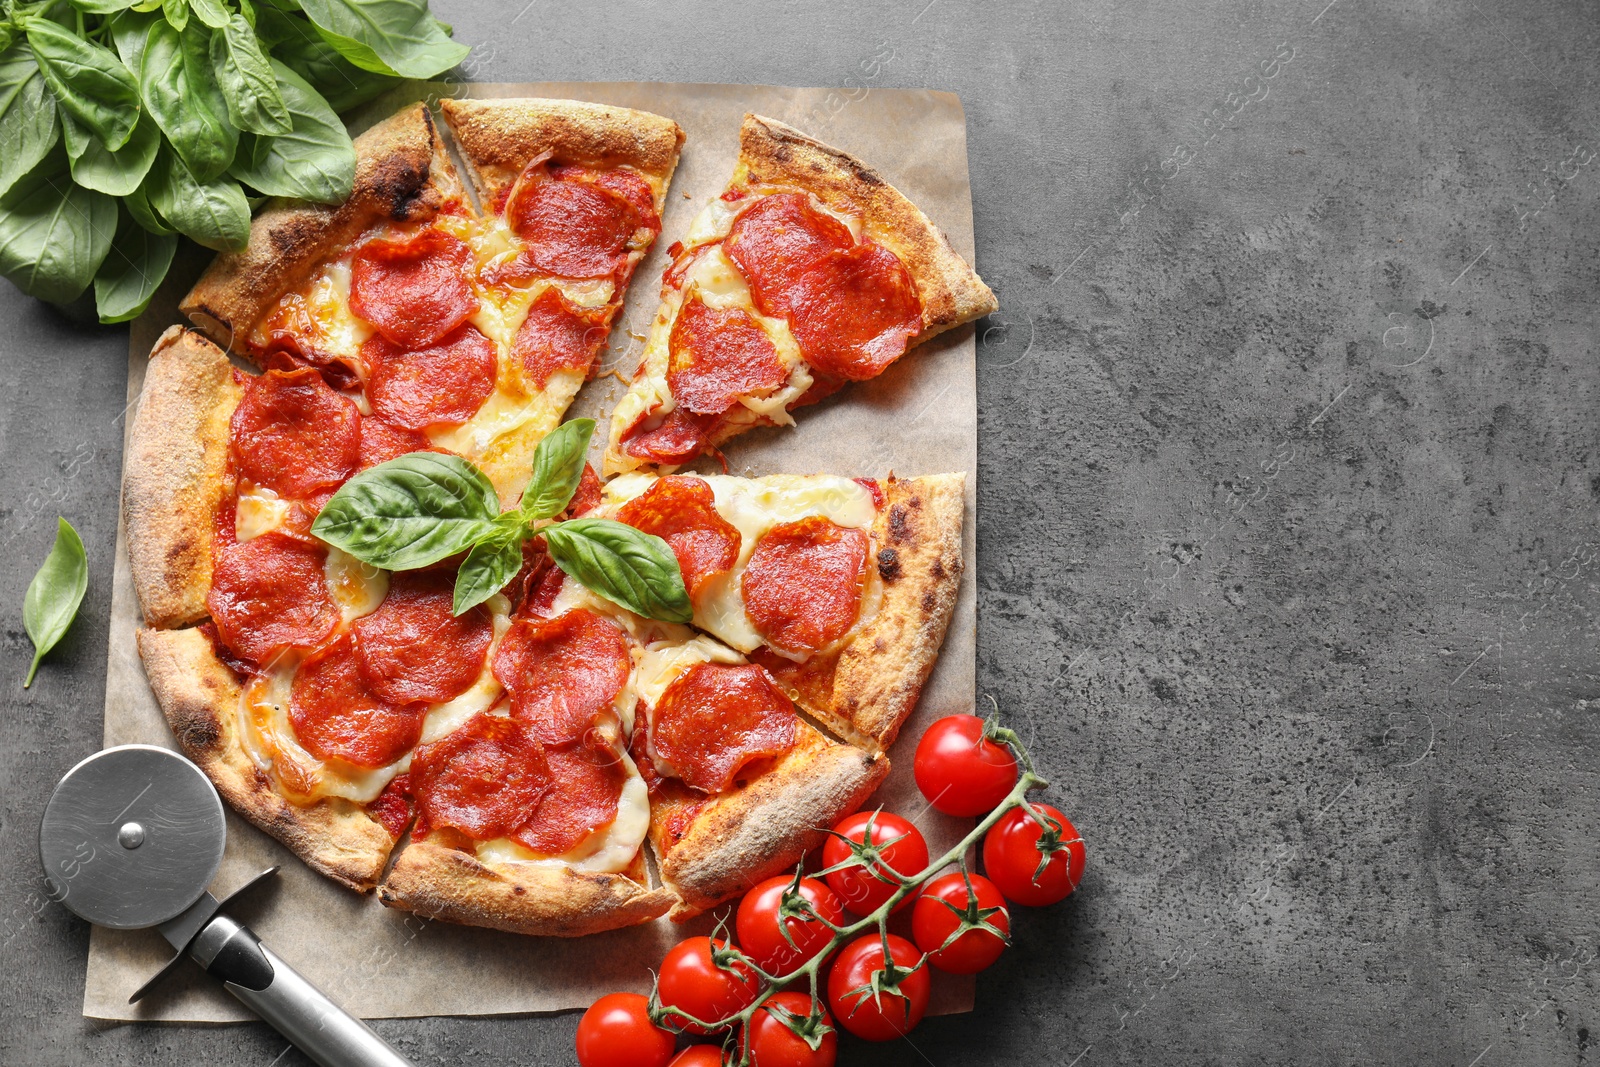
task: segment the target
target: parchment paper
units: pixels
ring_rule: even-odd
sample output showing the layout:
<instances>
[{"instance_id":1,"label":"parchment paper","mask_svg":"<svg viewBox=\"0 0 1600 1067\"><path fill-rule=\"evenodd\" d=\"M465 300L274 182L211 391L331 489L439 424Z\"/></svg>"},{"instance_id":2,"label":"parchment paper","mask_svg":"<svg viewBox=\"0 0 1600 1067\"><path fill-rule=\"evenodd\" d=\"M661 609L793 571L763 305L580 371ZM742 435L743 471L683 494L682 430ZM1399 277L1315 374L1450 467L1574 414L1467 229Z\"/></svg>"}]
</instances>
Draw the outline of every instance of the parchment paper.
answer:
<instances>
[{"instance_id":1,"label":"parchment paper","mask_svg":"<svg viewBox=\"0 0 1600 1067\"><path fill-rule=\"evenodd\" d=\"M534 938L423 920L335 886L230 811L227 855L213 889L220 896L268 865L282 865L277 884L237 911L275 951L353 1013L366 1017L523 1013L587 1007L599 995L620 989L649 990L648 970L678 938L710 928L709 916L687 925L657 923L574 940ZM631 373L657 302L658 282L669 246L731 175L742 114L755 111L787 122L869 162L924 210L970 262L973 244L964 116L957 96L929 91L873 90L868 93L758 86L628 83L414 85L370 106L368 120L391 113L409 96L540 96L588 100L646 109L675 119L688 133L656 248L637 273L603 369ZM975 683L975 603L976 405L973 331L967 326L914 350L874 381L854 386L800 415L798 429L759 430L734 440L727 452L732 474L831 473L865 477L967 471L966 576L941 657L915 715L890 754L896 767L875 801L915 819L938 855L957 841L963 826L927 809L911 780L911 750L924 725L942 715L972 709ZM83 1012L99 1019L228 1022L251 1017L213 981L189 966L136 1006L126 998L171 955L158 932L95 929L91 938ZM140 618L120 534L114 581L104 738L106 746L134 742L174 744L142 672L132 636ZM128 395L131 409L139 394L149 350L164 327L179 320L175 304L205 261L200 257L175 274L131 332ZM624 387L615 377L596 377L568 414L594 416L604 428ZM936 973L933 1013L971 1010L973 982Z\"/></svg>"}]
</instances>

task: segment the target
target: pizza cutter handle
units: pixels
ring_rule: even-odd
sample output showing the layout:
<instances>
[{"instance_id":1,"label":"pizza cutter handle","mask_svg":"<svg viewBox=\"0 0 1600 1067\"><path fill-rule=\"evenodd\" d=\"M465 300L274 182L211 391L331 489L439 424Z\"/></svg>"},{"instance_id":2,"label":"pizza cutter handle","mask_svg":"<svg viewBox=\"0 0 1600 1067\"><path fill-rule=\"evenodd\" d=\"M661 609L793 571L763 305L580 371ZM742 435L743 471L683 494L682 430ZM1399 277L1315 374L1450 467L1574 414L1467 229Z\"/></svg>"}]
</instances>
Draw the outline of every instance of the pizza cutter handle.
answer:
<instances>
[{"instance_id":1,"label":"pizza cutter handle","mask_svg":"<svg viewBox=\"0 0 1600 1067\"><path fill-rule=\"evenodd\" d=\"M223 980L226 990L275 1028L322 1067L414 1067L365 1024L344 1011L263 944L251 930L226 915L219 915L196 937L189 953L214 976Z\"/></svg>"}]
</instances>

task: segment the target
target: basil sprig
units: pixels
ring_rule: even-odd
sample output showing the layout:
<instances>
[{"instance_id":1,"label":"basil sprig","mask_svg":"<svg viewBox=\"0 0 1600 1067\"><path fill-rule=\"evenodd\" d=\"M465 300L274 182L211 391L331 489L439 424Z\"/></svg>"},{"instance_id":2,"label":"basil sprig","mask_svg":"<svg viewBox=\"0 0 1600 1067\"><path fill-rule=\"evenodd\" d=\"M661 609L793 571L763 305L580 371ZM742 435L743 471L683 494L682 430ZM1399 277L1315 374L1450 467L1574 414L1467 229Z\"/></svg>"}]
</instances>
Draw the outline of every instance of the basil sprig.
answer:
<instances>
[{"instance_id":1,"label":"basil sprig","mask_svg":"<svg viewBox=\"0 0 1600 1067\"><path fill-rule=\"evenodd\" d=\"M351 194L355 168L354 144L337 114L373 98L406 78L429 79L457 65L468 53L430 13L427 0L76 0L6 0L0 3L0 272L27 294L56 303L71 302L92 285L101 322L121 322L141 313L173 262L174 232L212 249L238 251L248 242L251 206L272 195L339 204Z\"/></svg>"},{"instance_id":2,"label":"basil sprig","mask_svg":"<svg viewBox=\"0 0 1600 1067\"><path fill-rule=\"evenodd\" d=\"M499 592L521 570L523 541L542 535L551 558L562 571L597 594L637 614L662 621L686 623L692 619L692 608L676 557L663 539L606 518L550 521L567 509L580 483L594 420L577 418L562 425L543 439L535 452L532 476L517 508L502 513L494 489L482 472L460 456L428 452L411 453L359 473L344 484L325 505L310 529L314 535L362 561L387 570L414 570L466 551L455 583L453 609L458 616Z\"/></svg>"},{"instance_id":3,"label":"basil sprig","mask_svg":"<svg viewBox=\"0 0 1600 1067\"><path fill-rule=\"evenodd\" d=\"M87 587L87 562L83 543L74 528L63 518L58 518L57 535L52 549L30 583L24 599L24 626L35 648L35 653L24 683L24 689L31 685L43 656L63 637L79 609Z\"/></svg>"}]
</instances>

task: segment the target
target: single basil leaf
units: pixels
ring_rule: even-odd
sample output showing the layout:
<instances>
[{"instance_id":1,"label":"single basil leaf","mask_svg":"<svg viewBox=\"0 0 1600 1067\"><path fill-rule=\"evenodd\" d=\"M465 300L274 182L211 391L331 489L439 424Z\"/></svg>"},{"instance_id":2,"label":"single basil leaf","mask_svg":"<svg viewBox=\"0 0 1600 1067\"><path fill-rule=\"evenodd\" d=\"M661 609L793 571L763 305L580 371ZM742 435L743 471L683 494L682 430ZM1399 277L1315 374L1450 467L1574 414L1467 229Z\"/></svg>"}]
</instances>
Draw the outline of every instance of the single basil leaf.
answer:
<instances>
[{"instance_id":1,"label":"single basil leaf","mask_svg":"<svg viewBox=\"0 0 1600 1067\"><path fill-rule=\"evenodd\" d=\"M478 469L459 456L418 451L363 471L344 483L323 508L310 529L315 536L365 562L389 570L407 570L425 566L466 549L493 531L500 506L492 485Z\"/></svg>"},{"instance_id":2,"label":"single basil leaf","mask_svg":"<svg viewBox=\"0 0 1600 1067\"><path fill-rule=\"evenodd\" d=\"M251 4L250 0L239 0L241 14L250 27L253 32L256 28L257 18L254 6Z\"/></svg>"},{"instance_id":3,"label":"single basil leaf","mask_svg":"<svg viewBox=\"0 0 1600 1067\"><path fill-rule=\"evenodd\" d=\"M170 267L177 245L176 235L150 233L131 217L120 225L111 249L93 280L98 319L103 324L119 323L135 318L144 311Z\"/></svg>"},{"instance_id":4,"label":"single basil leaf","mask_svg":"<svg viewBox=\"0 0 1600 1067\"><path fill-rule=\"evenodd\" d=\"M25 628L35 648L35 653L23 687L30 686L42 658L65 634L76 614L86 591L88 574L85 550L79 535L65 519L58 517L58 531L52 549L30 583L26 592L23 611Z\"/></svg>"},{"instance_id":5,"label":"single basil leaf","mask_svg":"<svg viewBox=\"0 0 1600 1067\"><path fill-rule=\"evenodd\" d=\"M489 536L474 545L459 569L454 587L453 614L459 616L502 590L519 572L523 563L522 544L525 530L519 520L509 524L497 521L498 528Z\"/></svg>"},{"instance_id":6,"label":"single basil leaf","mask_svg":"<svg viewBox=\"0 0 1600 1067\"><path fill-rule=\"evenodd\" d=\"M162 0L161 6L163 10L165 21L174 29L181 32L187 28L189 12L188 0Z\"/></svg>"},{"instance_id":7,"label":"single basil leaf","mask_svg":"<svg viewBox=\"0 0 1600 1067\"><path fill-rule=\"evenodd\" d=\"M117 209L114 199L74 184L68 172L64 152L58 149L19 181L0 200L0 272L29 296L57 303L69 302L81 294L92 280L108 250L116 229Z\"/></svg>"},{"instance_id":8,"label":"single basil leaf","mask_svg":"<svg viewBox=\"0 0 1600 1067\"><path fill-rule=\"evenodd\" d=\"M30 51L17 44L0 55L0 195L4 194L17 180L36 166L55 144L58 136L56 103Z\"/></svg>"},{"instance_id":9,"label":"single basil leaf","mask_svg":"<svg viewBox=\"0 0 1600 1067\"><path fill-rule=\"evenodd\" d=\"M244 192L237 182L225 177L208 182L198 181L180 157L169 148L161 150L143 189L148 193L150 203L169 225L200 244L219 251L242 251L248 244L251 214Z\"/></svg>"},{"instance_id":10,"label":"single basil leaf","mask_svg":"<svg viewBox=\"0 0 1600 1067\"><path fill-rule=\"evenodd\" d=\"M146 188L142 186L124 198L123 203L140 226L150 233L163 235L177 232L164 221L150 204Z\"/></svg>"},{"instance_id":11,"label":"single basil leaf","mask_svg":"<svg viewBox=\"0 0 1600 1067\"><path fill-rule=\"evenodd\" d=\"M254 33L242 15L233 15L225 24L222 32L212 34L210 42L210 54L214 73L224 95L230 120L241 130L259 134L277 135L289 132L292 127L290 114L279 90L278 83Z\"/></svg>"},{"instance_id":12,"label":"single basil leaf","mask_svg":"<svg viewBox=\"0 0 1600 1067\"><path fill-rule=\"evenodd\" d=\"M532 465L532 477L523 494L519 509L524 519L531 522L553 517L566 509L581 480L588 445L595 426L594 420L585 418L571 420L559 426L538 443Z\"/></svg>"},{"instance_id":13,"label":"single basil leaf","mask_svg":"<svg viewBox=\"0 0 1600 1067\"><path fill-rule=\"evenodd\" d=\"M418 79L428 79L456 66L471 50L452 41L428 12L427 0L302 0L301 7L325 38L354 65L373 72Z\"/></svg>"},{"instance_id":14,"label":"single basil leaf","mask_svg":"<svg viewBox=\"0 0 1600 1067\"><path fill-rule=\"evenodd\" d=\"M198 26L181 33L163 20L150 25L140 67L140 88L145 105L197 181L208 182L221 176L235 156L239 132L229 120L226 101L211 67L208 31Z\"/></svg>"},{"instance_id":15,"label":"single basil leaf","mask_svg":"<svg viewBox=\"0 0 1600 1067\"><path fill-rule=\"evenodd\" d=\"M114 16L109 23L112 37L117 53L129 70L137 76L141 69L142 57L148 34L149 26L160 18L152 13L129 10Z\"/></svg>"},{"instance_id":16,"label":"single basil leaf","mask_svg":"<svg viewBox=\"0 0 1600 1067\"><path fill-rule=\"evenodd\" d=\"M548 526L539 531L545 539L549 555L561 570L594 592L639 615L667 622L686 623L692 621L693 611L676 557L663 539L608 519L578 519Z\"/></svg>"},{"instance_id":17,"label":"single basil leaf","mask_svg":"<svg viewBox=\"0 0 1600 1067\"><path fill-rule=\"evenodd\" d=\"M117 55L108 49L80 38L58 25L41 18L33 18L27 23L27 38L40 70L63 111L78 119L83 125L96 132L111 151L121 148L131 136L140 112L139 84Z\"/></svg>"},{"instance_id":18,"label":"single basil leaf","mask_svg":"<svg viewBox=\"0 0 1600 1067\"><path fill-rule=\"evenodd\" d=\"M274 47L274 57L299 74L321 94L336 113L342 113L379 95L398 84L398 79L364 70L352 64L315 32L308 23L292 20L305 28L305 35L289 37ZM272 12L287 21L286 17Z\"/></svg>"},{"instance_id":19,"label":"single basil leaf","mask_svg":"<svg viewBox=\"0 0 1600 1067\"><path fill-rule=\"evenodd\" d=\"M275 59L270 62L293 120L293 131L276 137L248 137L232 168L232 175L263 193L333 204L347 200L353 187L356 162L354 146L346 128L322 96L301 77Z\"/></svg>"},{"instance_id":20,"label":"single basil leaf","mask_svg":"<svg viewBox=\"0 0 1600 1067\"><path fill-rule=\"evenodd\" d=\"M83 129L71 115L62 114L64 140L71 163L71 175L78 184L117 197L127 196L139 186L152 166L161 144L161 132L148 115L142 115L133 134L121 149L112 152L90 131Z\"/></svg>"},{"instance_id":21,"label":"single basil leaf","mask_svg":"<svg viewBox=\"0 0 1600 1067\"><path fill-rule=\"evenodd\" d=\"M220 29L228 25L230 21L230 14L222 0L189 0L189 5L192 12L203 24L212 29Z\"/></svg>"}]
</instances>

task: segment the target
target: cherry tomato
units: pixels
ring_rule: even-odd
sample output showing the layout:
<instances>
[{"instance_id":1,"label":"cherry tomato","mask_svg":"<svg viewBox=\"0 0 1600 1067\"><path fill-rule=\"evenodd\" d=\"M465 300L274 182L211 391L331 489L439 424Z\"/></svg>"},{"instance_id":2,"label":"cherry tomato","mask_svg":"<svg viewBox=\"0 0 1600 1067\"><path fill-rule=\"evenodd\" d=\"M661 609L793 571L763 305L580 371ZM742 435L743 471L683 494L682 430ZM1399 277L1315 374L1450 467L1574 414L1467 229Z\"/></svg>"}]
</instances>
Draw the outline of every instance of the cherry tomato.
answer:
<instances>
[{"instance_id":1,"label":"cherry tomato","mask_svg":"<svg viewBox=\"0 0 1600 1067\"><path fill-rule=\"evenodd\" d=\"M925 731L918 743L914 761L914 776L919 789L937 810L955 816L976 816L986 814L998 806L1016 783L1018 762L1007 748L985 737L983 719L972 715L953 715L938 720Z\"/></svg>"},{"instance_id":2,"label":"cherry tomato","mask_svg":"<svg viewBox=\"0 0 1600 1067\"><path fill-rule=\"evenodd\" d=\"M706 1022L713 1022L738 1012L754 1000L758 992L757 979L747 966L737 962L730 962L730 970L721 969L712 958L713 946L724 949L725 943L703 936L686 938L668 952L662 963L658 981L658 1000L663 1007L674 1007ZM703 1034L710 1032L707 1028L670 1016L666 1020L686 1033Z\"/></svg>"},{"instance_id":3,"label":"cherry tomato","mask_svg":"<svg viewBox=\"0 0 1600 1067\"><path fill-rule=\"evenodd\" d=\"M1006 813L985 835L981 851L985 872L1008 901L1027 906L1044 906L1058 902L1074 891L1083 876L1086 860L1085 847L1080 835L1062 812L1048 805L1034 804L1034 808L1050 826L1048 832L1022 807Z\"/></svg>"},{"instance_id":4,"label":"cherry tomato","mask_svg":"<svg viewBox=\"0 0 1600 1067\"><path fill-rule=\"evenodd\" d=\"M576 1052L581 1067L667 1067L675 1044L674 1035L650 1022L647 997L634 993L613 993L600 998L586 1011L579 1023L576 1038Z\"/></svg>"},{"instance_id":5,"label":"cherry tomato","mask_svg":"<svg viewBox=\"0 0 1600 1067\"><path fill-rule=\"evenodd\" d=\"M769 974L782 977L807 961L829 943L834 933L823 922L795 915L781 917L780 912L784 894L795 882L791 877L777 876L759 883L744 896L738 908L735 925L739 947L760 967ZM798 894L823 919L837 927L844 923L844 909L835 893L823 882L803 876L798 883ZM793 946L783 937L785 928L793 940Z\"/></svg>"},{"instance_id":6,"label":"cherry tomato","mask_svg":"<svg viewBox=\"0 0 1600 1067\"><path fill-rule=\"evenodd\" d=\"M746 1037L751 1054L753 1067L833 1067L837 1053L837 1034L833 1027L833 1020L825 1008L821 1009L819 1019L812 1023L813 1001L808 994L796 992L779 992L770 997L751 1018ZM812 1049L808 1040L789 1028L774 1008L787 1012L805 1029L815 1028L820 1034L817 1047Z\"/></svg>"},{"instance_id":7,"label":"cherry tomato","mask_svg":"<svg viewBox=\"0 0 1600 1067\"><path fill-rule=\"evenodd\" d=\"M913 876L922 872L930 861L926 844L920 832L908 820L891 813L875 811L855 813L834 826L835 833L858 843L864 843L870 827L871 845L875 847L880 861L902 875ZM851 911L866 916L883 904L899 887L862 867L852 867L825 875L827 883ZM830 867L849 859L852 853L851 847L838 837L830 836L824 843L822 856L825 867ZM911 901L908 896L893 910L897 911Z\"/></svg>"},{"instance_id":8,"label":"cherry tomato","mask_svg":"<svg viewBox=\"0 0 1600 1067\"><path fill-rule=\"evenodd\" d=\"M961 872L941 876L926 884L917 896L912 915L913 937L919 948L929 955L929 962L943 971L960 974L976 973L992 965L1006 946L1005 939L989 930L969 928L946 947L946 943L964 922L972 924L987 923L1009 936L1010 924L1004 898L992 881L979 875L971 875L971 893Z\"/></svg>"},{"instance_id":9,"label":"cherry tomato","mask_svg":"<svg viewBox=\"0 0 1600 1067\"><path fill-rule=\"evenodd\" d=\"M669 1067L723 1067L722 1047L706 1044L688 1046L670 1061Z\"/></svg>"},{"instance_id":10,"label":"cherry tomato","mask_svg":"<svg viewBox=\"0 0 1600 1067\"><path fill-rule=\"evenodd\" d=\"M886 1041L906 1034L920 1022L926 1012L930 990L929 968L919 965L921 954L911 942L895 935L888 935L889 957L899 972L892 989L886 986L876 998L871 989L873 972L886 968L883 941L878 933L862 936L845 947L834 962L828 978L827 991L829 1005L842 1026L852 1034L870 1041Z\"/></svg>"}]
</instances>

